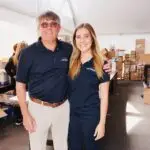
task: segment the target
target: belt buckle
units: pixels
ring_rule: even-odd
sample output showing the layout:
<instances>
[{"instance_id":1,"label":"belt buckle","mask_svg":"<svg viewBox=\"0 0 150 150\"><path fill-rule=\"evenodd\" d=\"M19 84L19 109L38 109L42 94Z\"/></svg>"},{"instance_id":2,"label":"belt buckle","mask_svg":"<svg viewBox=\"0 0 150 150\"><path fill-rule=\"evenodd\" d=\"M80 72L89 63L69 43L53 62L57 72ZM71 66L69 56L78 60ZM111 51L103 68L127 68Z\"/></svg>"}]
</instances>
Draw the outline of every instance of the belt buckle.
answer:
<instances>
[{"instance_id":1,"label":"belt buckle","mask_svg":"<svg viewBox=\"0 0 150 150\"><path fill-rule=\"evenodd\" d=\"M57 107L55 105L57 104L53 103L51 105L52 109L53 108Z\"/></svg>"},{"instance_id":2,"label":"belt buckle","mask_svg":"<svg viewBox=\"0 0 150 150\"><path fill-rule=\"evenodd\" d=\"M44 101L41 101L41 105L44 105Z\"/></svg>"}]
</instances>

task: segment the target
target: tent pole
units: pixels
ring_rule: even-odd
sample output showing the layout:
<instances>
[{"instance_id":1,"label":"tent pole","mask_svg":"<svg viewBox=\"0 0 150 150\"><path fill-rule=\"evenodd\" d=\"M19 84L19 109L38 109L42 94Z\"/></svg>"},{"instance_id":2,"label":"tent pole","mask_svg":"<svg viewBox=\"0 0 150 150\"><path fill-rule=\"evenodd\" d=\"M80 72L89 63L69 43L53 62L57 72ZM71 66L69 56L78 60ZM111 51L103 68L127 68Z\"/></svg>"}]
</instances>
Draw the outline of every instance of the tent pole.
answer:
<instances>
[{"instance_id":1,"label":"tent pole","mask_svg":"<svg viewBox=\"0 0 150 150\"><path fill-rule=\"evenodd\" d=\"M76 27L77 23L77 21L74 10L72 6L71 0L67 0L69 6L72 14L73 18L74 27Z\"/></svg>"}]
</instances>

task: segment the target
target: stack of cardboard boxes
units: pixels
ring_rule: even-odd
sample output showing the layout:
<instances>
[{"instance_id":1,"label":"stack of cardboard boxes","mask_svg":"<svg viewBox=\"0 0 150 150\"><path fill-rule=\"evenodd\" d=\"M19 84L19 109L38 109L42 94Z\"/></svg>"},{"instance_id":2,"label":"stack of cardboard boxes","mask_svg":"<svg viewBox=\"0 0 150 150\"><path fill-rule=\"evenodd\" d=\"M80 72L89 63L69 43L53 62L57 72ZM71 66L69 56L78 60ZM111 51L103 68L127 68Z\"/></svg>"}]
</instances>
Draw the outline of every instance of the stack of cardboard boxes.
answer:
<instances>
[{"instance_id":1,"label":"stack of cardboard boxes","mask_svg":"<svg viewBox=\"0 0 150 150\"><path fill-rule=\"evenodd\" d=\"M143 73L144 71L143 72L144 67L141 63L140 65L138 61L139 57L139 54L136 53L136 51L131 51L131 55L130 62L131 60L130 73L130 80L143 80Z\"/></svg>"},{"instance_id":2,"label":"stack of cardboard boxes","mask_svg":"<svg viewBox=\"0 0 150 150\"><path fill-rule=\"evenodd\" d=\"M116 55L114 54L113 56L118 59L114 59L117 60L116 63L116 69L118 73L118 75L117 79L132 80L138 80L143 81L144 77L144 65L146 64L150 64L150 54L145 54L145 39L137 39L135 45L136 43L135 49L133 52L132 50L130 54L125 54L124 56L120 56L116 54ZM150 71L149 69L148 75L149 87L145 88L144 89L144 103L146 104L150 104Z\"/></svg>"},{"instance_id":3,"label":"stack of cardboard boxes","mask_svg":"<svg viewBox=\"0 0 150 150\"><path fill-rule=\"evenodd\" d=\"M145 39L137 39L136 42L136 52L138 56L137 57L139 64L143 64L143 65L140 69L138 68L137 67L138 76L142 76L142 80L144 76L144 63L145 64L150 64L150 54L145 54ZM149 83L148 81L150 81L150 70L148 70L147 73L147 80L148 87L146 88L144 88L144 103L146 104L150 104L150 92Z\"/></svg>"},{"instance_id":4,"label":"stack of cardboard boxes","mask_svg":"<svg viewBox=\"0 0 150 150\"><path fill-rule=\"evenodd\" d=\"M146 104L150 104L150 88L144 88L144 95L143 93L144 97L144 103Z\"/></svg>"},{"instance_id":5,"label":"stack of cardboard boxes","mask_svg":"<svg viewBox=\"0 0 150 150\"><path fill-rule=\"evenodd\" d=\"M123 77L123 63L124 59L123 61L123 56L119 56L116 63L117 77L118 79L122 79Z\"/></svg>"},{"instance_id":6,"label":"stack of cardboard boxes","mask_svg":"<svg viewBox=\"0 0 150 150\"><path fill-rule=\"evenodd\" d=\"M130 76L130 72L129 74L130 70L130 66L131 62L130 63L130 58L129 54L126 54L124 57L124 61L123 68L124 72L123 73L123 79L125 80L129 80Z\"/></svg>"},{"instance_id":7,"label":"stack of cardboard boxes","mask_svg":"<svg viewBox=\"0 0 150 150\"><path fill-rule=\"evenodd\" d=\"M125 54L125 56L118 56L117 59L116 66L117 66L116 68L118 72L118 77L117 77L118 79L131 80L143 80L144 65L143 64L139 64L138 59L139 61L139 54L136 54L136 51L131 51L131 54Z\"/></svg>"},{"instance_id":8,"label":"stack of cardboard boxes","mask_svg":"<svg viewBox=\"0 0 150 150\"><path fill-rule=\"evenodd\" d=\"M144 54L145 52L145 39L137 39L135 45L136 43L135 49L137 54Z\"/></svg>"}]
</instances>

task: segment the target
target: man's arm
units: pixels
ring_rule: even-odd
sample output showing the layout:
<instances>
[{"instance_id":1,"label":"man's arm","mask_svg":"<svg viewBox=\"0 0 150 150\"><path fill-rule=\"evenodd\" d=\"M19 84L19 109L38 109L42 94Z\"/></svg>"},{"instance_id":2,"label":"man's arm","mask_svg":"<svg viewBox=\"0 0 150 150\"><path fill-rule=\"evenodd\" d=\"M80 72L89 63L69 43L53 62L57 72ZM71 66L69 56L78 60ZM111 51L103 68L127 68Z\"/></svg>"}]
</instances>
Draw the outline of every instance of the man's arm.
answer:
<instances>
[{"instance_id":1,"label":"man's arm","mask_svg":"<svg viewBox=\"0 0 150 150\"><path fill-rule=\"evenodd\" d=\"M16 90L18 99L22 114L23 118L23 124L26 130L31 133L32 131L33 133L36 129L36 123L34 119L31 115L28 109L27 103L26 100L26 84L19 82L17 82L16 85Z\"/></svg>"},{"instance_id":2,"label":"man's arm","mask_svg":"<svg viewBox=\"0 0 150 150\"><path fill-rule=\"evenodd\" d=\"M109 73L110 74L112 70L112 67L111 60L107 60L109 61L106 61L103 67L103 69L104 71Z\"/></svg>"},{"instance_id":3,"label":"man's arm","mask_svg":"<svg viewBox=\"0 0 150 150\"><path fill-rule=\"evenodd\" d=\"M28 110L26 100L26 84L20 82L16 82L16 88L17 96L21 110L23 116L27 114L28 112Z\"/></svg>"}]
</instances>

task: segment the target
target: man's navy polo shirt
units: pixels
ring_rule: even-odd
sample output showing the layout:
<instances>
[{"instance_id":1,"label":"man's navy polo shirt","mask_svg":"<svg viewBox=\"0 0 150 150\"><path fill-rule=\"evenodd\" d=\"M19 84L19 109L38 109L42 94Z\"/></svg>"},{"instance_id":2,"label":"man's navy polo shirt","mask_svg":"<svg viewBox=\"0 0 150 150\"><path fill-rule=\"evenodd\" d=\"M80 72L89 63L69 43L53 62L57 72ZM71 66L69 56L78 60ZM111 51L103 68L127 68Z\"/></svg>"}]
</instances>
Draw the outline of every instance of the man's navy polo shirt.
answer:
<instances>
[{"instance_id":1,"label":"man's navy polo shirt","mask_svg":"<svg viewBox=\"0 0 150 150\"><path fill-rule=\"evenodd\" d=\"M20 57L17 72L16 81L24 83L28 85L28 89L30 97L32 97L40 99L47 102L54 103L60 102L66 99L68 86L68 82L67 78L68 73L69 61L72 51L72 45L62 41L57 40L57 46L54 52L48 50L42 43L40 38L38 42L34 43L22 51Z\"/></svg>"},{"instance_id":2,"label":"man's navy polo shirt","mask_svg":"<svg viewBox=\"0 0 150 150\"><path fill-rule=\"evenodd\" d=\"M104 72L102 77L100 80L97 76L96 72L94 68L93 62L93 58L83 64L81 66L80 73L72 80L69 76L69 99L71 108L83 108L97 106L99 103L100 105L99 90L99 84L106 82L108 82L110 79L110 77L108 73Z\"/></svg>"}]
</instances>

